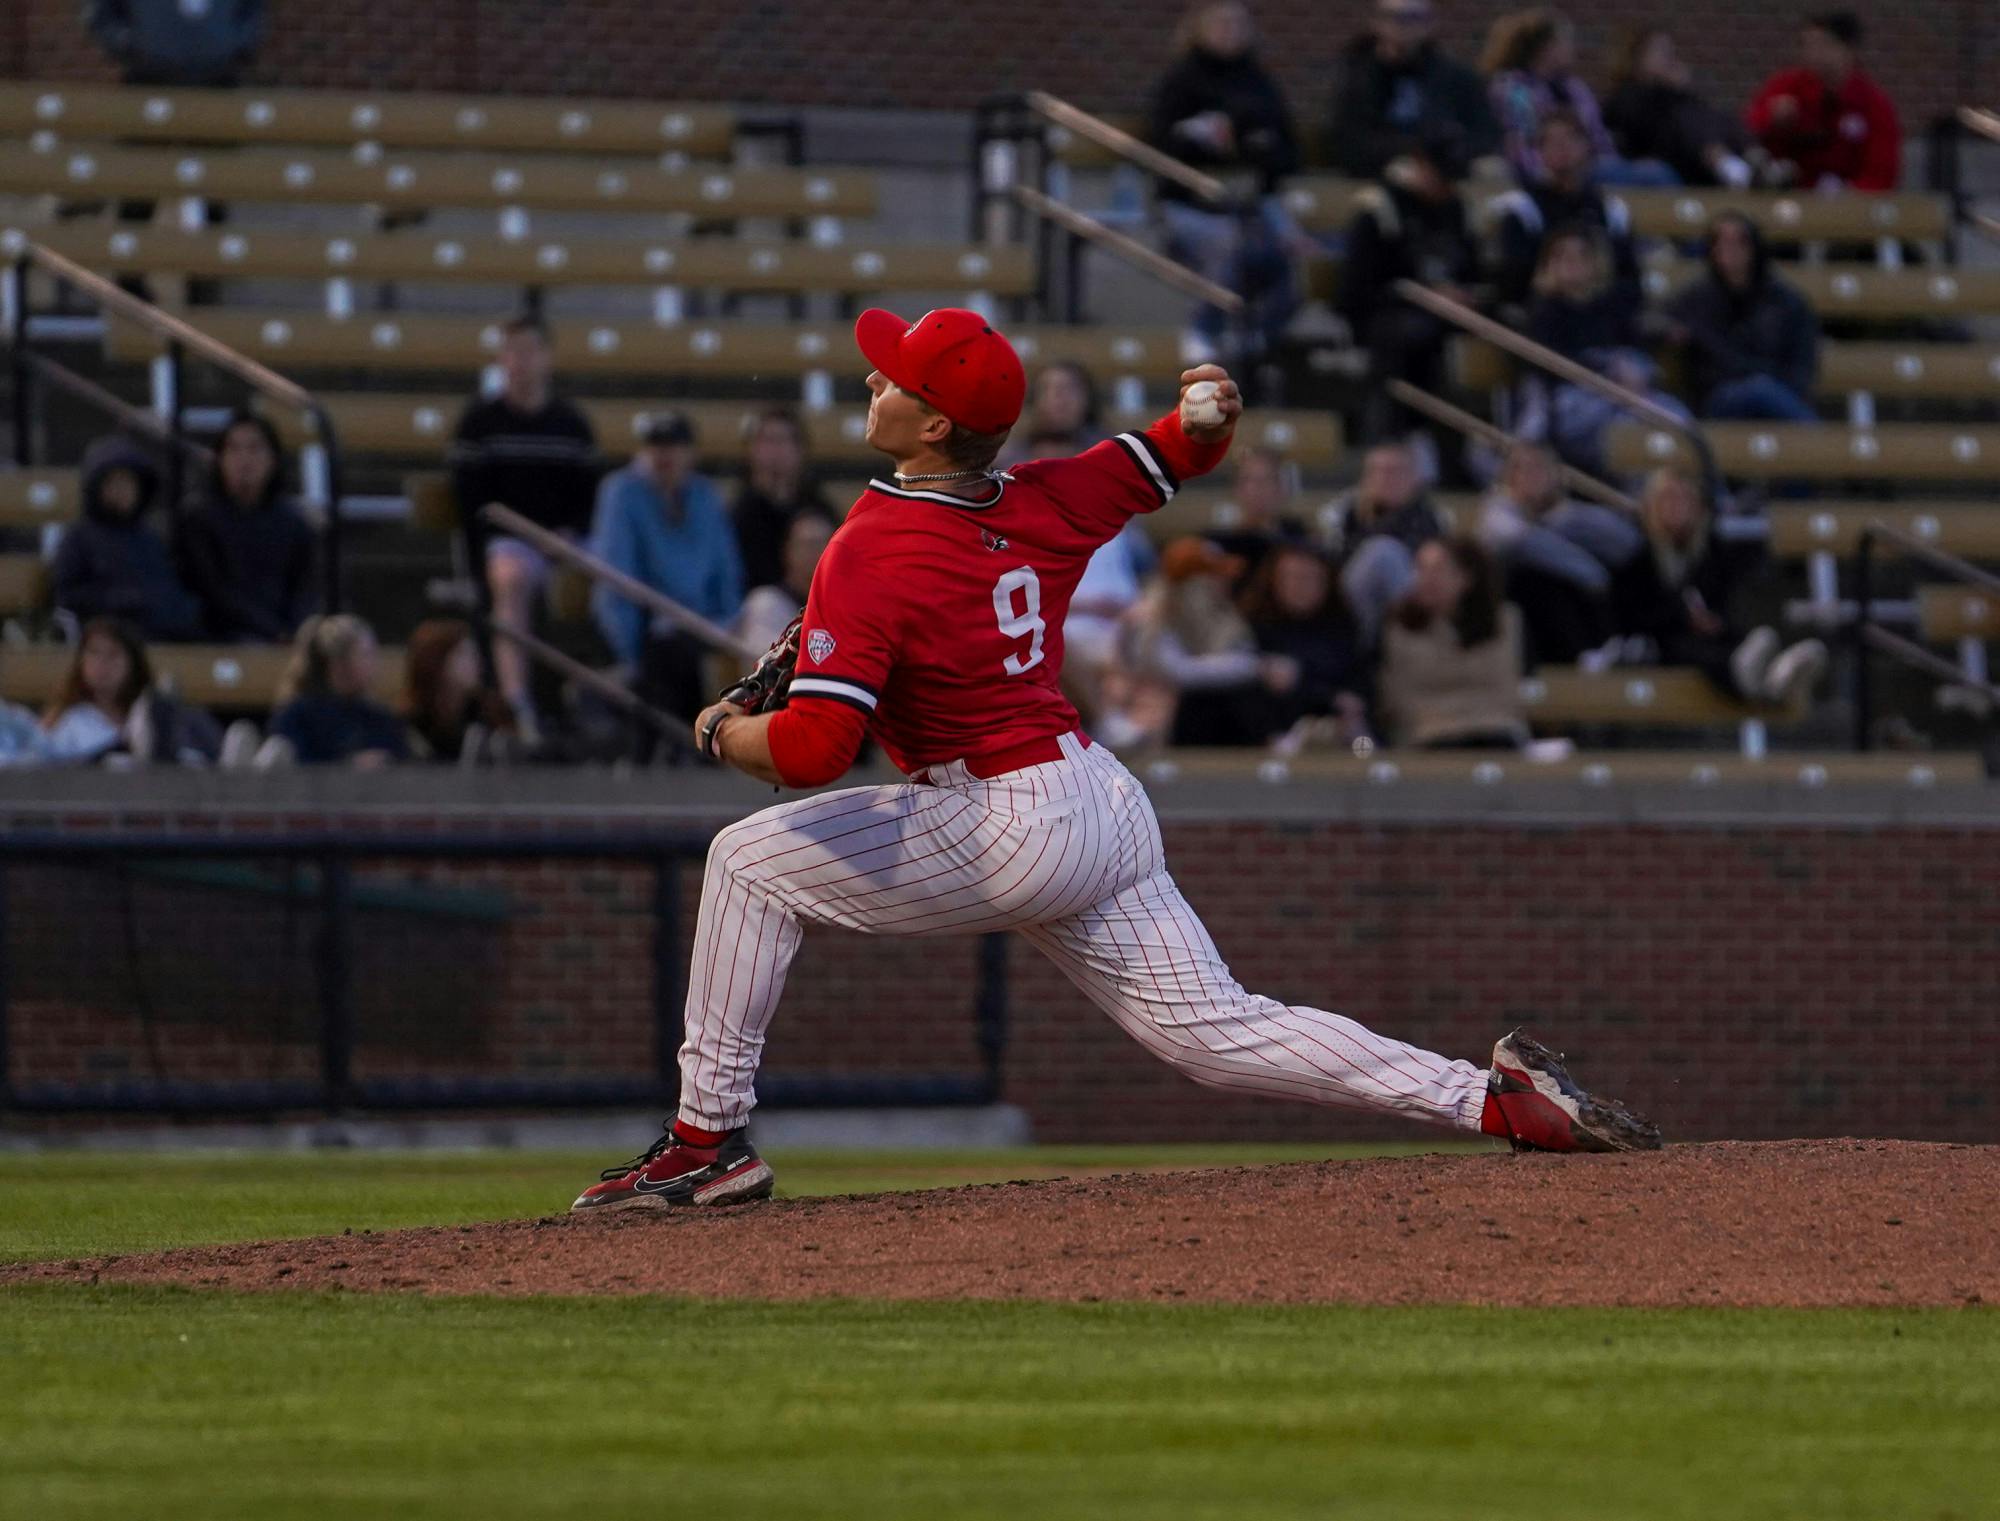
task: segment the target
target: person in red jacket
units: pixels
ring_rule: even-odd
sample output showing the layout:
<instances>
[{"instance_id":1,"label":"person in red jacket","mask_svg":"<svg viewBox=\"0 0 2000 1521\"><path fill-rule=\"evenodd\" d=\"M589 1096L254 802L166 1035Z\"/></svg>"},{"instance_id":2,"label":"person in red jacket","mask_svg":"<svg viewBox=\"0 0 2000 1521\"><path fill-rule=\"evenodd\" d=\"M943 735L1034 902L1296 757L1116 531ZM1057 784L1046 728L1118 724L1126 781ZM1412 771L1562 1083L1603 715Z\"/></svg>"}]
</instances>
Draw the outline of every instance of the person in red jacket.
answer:
<instances>
[{"instance_id":1,"label":"person in red jacket","mask_svg":"<svg viewBox=\"0 0 2000 1521\"><path fill-rule=\"evenodd\" d=\"M1747 125L1774 159L1794 166L1796 183L1807 188L1839 184L1866 191L1892 191L1899 181L1902 132L1893 101L1856 61L1863 28L1853 12L1837 11L1812 17L1805 23L1801 40L1801 66L1779 71L1763 84L1746 113Z\"/></svg>"}]
</instances>

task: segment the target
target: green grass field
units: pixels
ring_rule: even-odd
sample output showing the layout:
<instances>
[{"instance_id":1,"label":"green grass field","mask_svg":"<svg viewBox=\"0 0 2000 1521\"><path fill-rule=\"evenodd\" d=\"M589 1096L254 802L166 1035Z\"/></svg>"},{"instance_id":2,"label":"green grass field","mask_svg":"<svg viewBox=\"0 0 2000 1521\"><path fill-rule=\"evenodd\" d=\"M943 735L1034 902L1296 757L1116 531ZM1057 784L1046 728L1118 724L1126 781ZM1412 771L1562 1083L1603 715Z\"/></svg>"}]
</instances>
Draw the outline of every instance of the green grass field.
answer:
<instances>
[{"instance_id":1,"label":"green grass field","mask_svg":"<svg viewBox=\"0 0 2000 1521\"><path fill-rule=\"evenodd\" d=\"M194 1291L42 1286L0 1292L0 1517L530 1517L725 1514L753 1517L1469 1518L1473 1521L1816 1517L1971 1521L2000 1511L2000 1319L1991 1312L1651 1312L836 1303L787 1307L678 1301L210 1294ZM0 1255L15 1259L553 1212L598 1159L565 1156L169 1158L73 1154L0 1160ZM1213 1150L774 1156L791 1192L838 1192L1213 1161L1328 1155L1326 1148L1239 1152L1219 1160Z\"/></svg>"}]
</instances>

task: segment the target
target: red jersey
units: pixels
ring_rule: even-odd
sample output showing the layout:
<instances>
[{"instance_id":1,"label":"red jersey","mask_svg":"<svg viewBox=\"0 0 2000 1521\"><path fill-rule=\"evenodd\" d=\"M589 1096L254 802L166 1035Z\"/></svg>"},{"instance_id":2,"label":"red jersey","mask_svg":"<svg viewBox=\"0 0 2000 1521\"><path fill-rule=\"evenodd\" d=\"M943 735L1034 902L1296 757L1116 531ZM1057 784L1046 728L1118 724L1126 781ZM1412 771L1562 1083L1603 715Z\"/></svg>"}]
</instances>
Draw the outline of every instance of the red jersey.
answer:
<instances>
[{"instance_id":1,"label":"red jersey","mask_svg":"<svg viewBox=\"0 0 2000 1521\"><path fill-rule=\"evenodd\" d=\"M1072 458L1025 463L998 477L990 497L977 500L872 480L828 545L815 573L803 617L800 652L790 690L792 704L839 703L866 714L868 730L899 769L909 773L934 764L1010 751L1075 730L1079 716L1060 688L1064 620L1090 555L1121 531L1133 515L1165 505L1185 478L1215 468L1228 446L1189 441L1174 413L1142 433L1119 434Z\"/></svg>"},{"instance_id":2,"label":"red jersey","mask_svg":"<svg viewBox=\"0 0 2000 1521\"><path fill-rule=\"evenodd\" d=\"M1814 72L1801 67L1778 71L1763 84L1746 112L1747 124L1770 154L1797 165L1801 188L1812 189L1828 175L1858 190L1887 191L1896 188L1900 175L1902 136L1898 116L1888 95L1862 70L1855 68L1835 91ZM1772 107L1777 98L1789 96L1799 107L1789 122L1779 122Z\"/></svg>"}]
</instances>

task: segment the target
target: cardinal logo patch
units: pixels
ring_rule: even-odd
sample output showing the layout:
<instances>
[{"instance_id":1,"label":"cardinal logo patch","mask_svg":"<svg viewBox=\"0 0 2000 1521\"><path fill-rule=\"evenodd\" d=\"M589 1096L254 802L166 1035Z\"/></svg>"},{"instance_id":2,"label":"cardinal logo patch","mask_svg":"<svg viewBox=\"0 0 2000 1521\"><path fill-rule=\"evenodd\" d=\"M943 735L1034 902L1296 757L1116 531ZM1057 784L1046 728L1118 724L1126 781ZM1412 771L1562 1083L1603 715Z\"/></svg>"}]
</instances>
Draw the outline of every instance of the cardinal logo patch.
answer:
<instances>
[{"instance_id":1,"label":"cardinal logo patch","mask_svg":"<svg viewBox=\"0 0 2000 1521\"><path fill-rule=\"evenodd\" d=\"M988 550L997 552L1004 551L1009 548L1009 540L990 531L981 529L981 542Z\"/></svg>"},{"instance_id":2,"label":"cardinal logo patch","mask_svg":"<svg viewBox=\"0 0 2000 1521\"><path fill-rule=\"evenodd\" d=\"M825 629L815 627L808 635L805 647L811 662L822 665L833 652L836 646L835 638Z\"/></svg>"}]
</instances>

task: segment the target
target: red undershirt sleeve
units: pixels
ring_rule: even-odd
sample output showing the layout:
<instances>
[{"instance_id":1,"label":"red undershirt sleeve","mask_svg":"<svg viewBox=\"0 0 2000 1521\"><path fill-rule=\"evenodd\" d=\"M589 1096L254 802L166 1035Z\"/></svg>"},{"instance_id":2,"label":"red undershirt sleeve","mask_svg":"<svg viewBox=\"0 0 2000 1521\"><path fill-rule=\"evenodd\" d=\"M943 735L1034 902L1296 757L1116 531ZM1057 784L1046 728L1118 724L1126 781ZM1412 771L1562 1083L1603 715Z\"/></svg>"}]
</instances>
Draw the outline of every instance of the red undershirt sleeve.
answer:
<instances>
[{"instance_id":1,"label":"red undershirt sleeve","mask_svg":"<svg viewBox=\"0 0 2000 1521\"><path fill-rule=\"evenodd\" d=\"M866 720L862 712L843 703L830 701L809 701L780 710L772 716L766 734L774 766L787 787L808 788L826 785L842 776L853 764L865 734Z\"/></svg>"}]
</instances>

